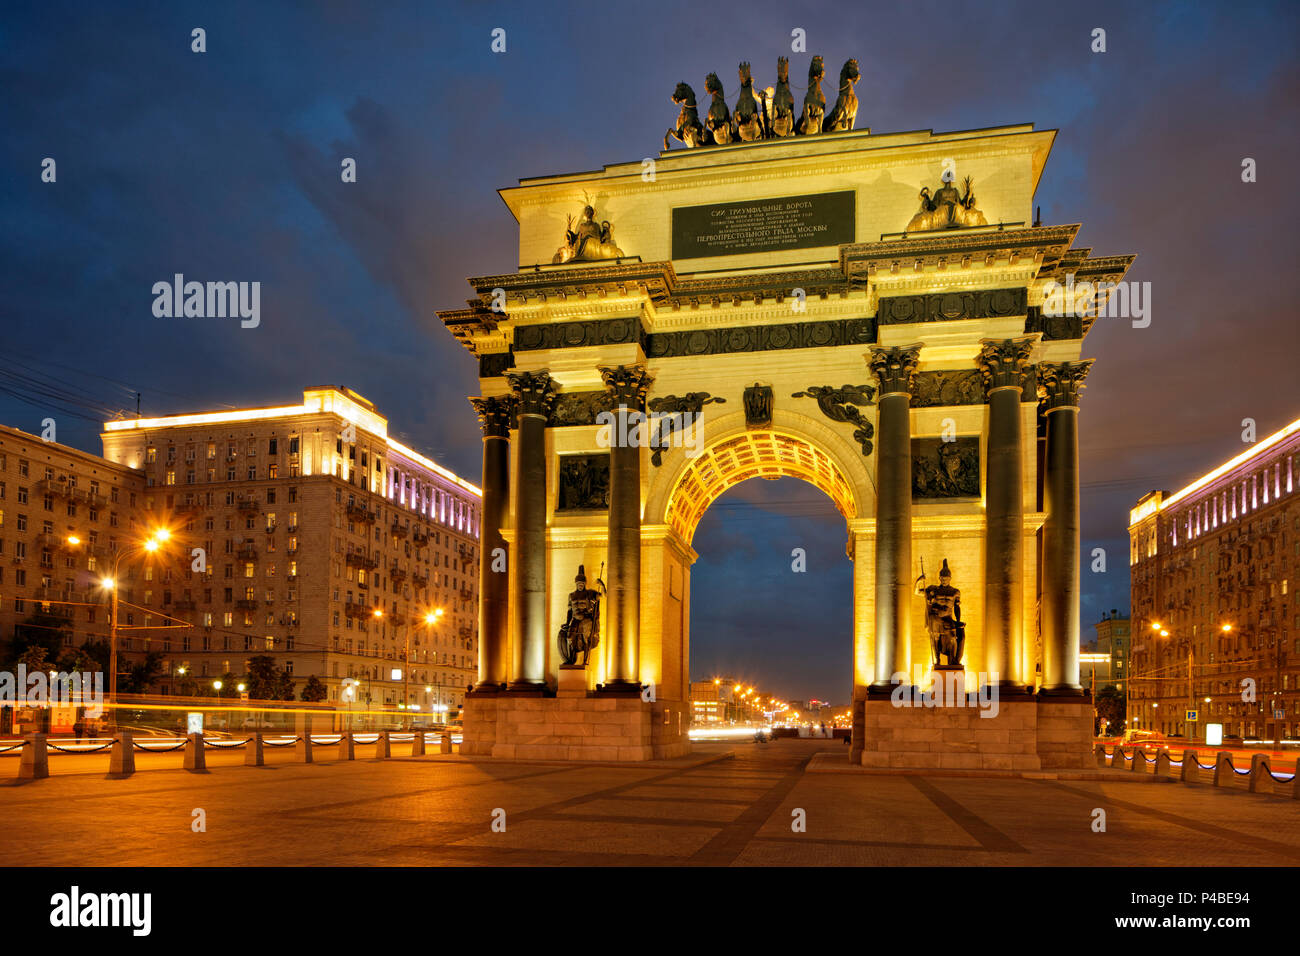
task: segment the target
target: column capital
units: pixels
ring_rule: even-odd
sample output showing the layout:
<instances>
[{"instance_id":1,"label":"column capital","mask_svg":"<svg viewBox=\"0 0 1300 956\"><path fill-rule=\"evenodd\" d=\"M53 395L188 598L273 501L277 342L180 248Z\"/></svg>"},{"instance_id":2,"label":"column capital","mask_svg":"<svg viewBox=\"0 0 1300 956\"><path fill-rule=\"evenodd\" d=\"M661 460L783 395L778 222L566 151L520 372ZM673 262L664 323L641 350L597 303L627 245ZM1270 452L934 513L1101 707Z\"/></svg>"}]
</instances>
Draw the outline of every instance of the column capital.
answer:
<instances>
[{"instance_id":1,"label":"column capital","mask_svg":"<svg viewBox=\"0 0 1300 956\"><path fill-rule=\"evenodd\" d=\"M481 430L484 438L508 438L510 429L515 417L515 399L512 394L492 397L470 397L469 401L474 407L478 417Z\"/></svg>"},{"instance_id":2,"label":"column capital","mask_svg":"<svg viewBox=\"0 0 1300 956\"><path fill-rule=\"evenodd\" d=\"M1077 408L1079 401L1079 393L1085 386L1082 382L1089 372L1094 360L1090 359L1078 362L1043 362L1038 364L1038 395L1044 411L1049 412L1058 408L1073 407Z\"/></svg>"},{"instance_id":3,"label":"column capital","mask_svg":"<svg viewBox=\"0 0 1300 956\"><path fill-rule=\"evenodd\" d=\"M910 345L889 347L873 346L866 356L869 369L877 377L880 387L879 399L889 394L904 393L910 394L912 390L922 344L916 343Z\"/></svg>"},{"instance_id":4,"label":"column capital","mask_svg":"<svg viewBox=\"0 0 1300 956\"><path fill-rule=\"evenodd\" d=\"M1028 360L1038 340L1038 335L1001 340L997 339L983 339L980 343L980 352L976 359L976 363L982 373L986 394L1000 388L1011 387L1023 389L1026 381Z\"/></svg>"},{"instance_id":5,"label":"column capital","mask_svg":"<svg viewBox=\"0 0 1300 956\"><path fill-rule=\"evenodd\" d=\"M621 405L644 413L646 406L646 395L654 377L644 365L638 364L616 366L598 366L606 390L613 396L615 406Z\"/></svg>"},{"instance_id":6,"label":"column capital","mask_svg":"<svg viewBox=\"0 0 1300 956\"><path fill-rule=\"evenodd\" d=\"M549 418L557 397L555 386L547 371L525 372L507 373L507 378L517 403L517 413L521 416L536 416L544 419Z\"/></svg>"}]
</instances>

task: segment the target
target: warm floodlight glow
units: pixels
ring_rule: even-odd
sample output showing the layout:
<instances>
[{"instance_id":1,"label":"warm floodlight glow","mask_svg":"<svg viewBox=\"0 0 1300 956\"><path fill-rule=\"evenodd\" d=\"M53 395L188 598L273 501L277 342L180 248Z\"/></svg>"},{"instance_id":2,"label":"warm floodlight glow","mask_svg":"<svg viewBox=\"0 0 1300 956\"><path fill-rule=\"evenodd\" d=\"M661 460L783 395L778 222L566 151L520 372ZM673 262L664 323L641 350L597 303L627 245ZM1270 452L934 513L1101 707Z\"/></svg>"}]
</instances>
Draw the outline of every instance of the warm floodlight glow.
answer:
<instances>
[{"instance_id":1,"label":"warm floodlight glow","mask_svg":"<svg viewBox=\"0 0 1300 956\"><path fill-rule=\"evenodd\" d=\"M75 546L79 545L81 541L79 537L75 535L71 535L66 539L68 545Z\"/></svg>"},{"instance_id":2,"label":"warm floodlight glow","mask_svg":"<svg viewBox=\"0 0 1300 956\"><path fill-rule=\"evenodd\" d=\"M224 683L220 680L214 680L212 683L213 688L219 692L222 688Z\"/></svg>"},{"instance_id":3,"label":"warm floodlight glow","mask_svg":"<svg viewBox=\"0 0 1300 956\"><path fill-rule=\"evenodd\" d=\"M100 583L103 588L110 590L115 587L115 581L110 577L104 577Z\"/></svg>"}]
</instances>

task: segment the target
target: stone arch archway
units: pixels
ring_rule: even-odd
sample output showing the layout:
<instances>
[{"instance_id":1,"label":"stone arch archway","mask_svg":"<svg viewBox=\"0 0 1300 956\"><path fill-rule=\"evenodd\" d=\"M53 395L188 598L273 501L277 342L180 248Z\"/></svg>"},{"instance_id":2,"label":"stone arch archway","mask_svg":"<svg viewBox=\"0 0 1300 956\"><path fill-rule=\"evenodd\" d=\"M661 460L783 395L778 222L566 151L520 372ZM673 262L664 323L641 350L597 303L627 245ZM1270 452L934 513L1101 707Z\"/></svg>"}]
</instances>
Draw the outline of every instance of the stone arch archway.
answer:
<instances>
[{"instance_id":1,"label":"stone arch archway","mask_svg":"<svg viewBox=\"0 0 1300 956\"><path fill-rule=\"evenodd\" d=\"M874 491L869 459L854 445L815 419L791 411L777 410L770 425L751 429L740 412L706 420L698 454L677 448L665 454L662 468L653 470L647 490L642 541L643 584L641 634L641 670L644 678L661 686L666 694L682 701L689 698L691 566L697 556L691 545L699 522L713 502L733 486L755 477L793 477L807 482L825 493L846 521L847 554L854 559L853 590L843 598L853 602L852 660L855 685L871 680L872 544Z\"/></svg>"}]
</instances>

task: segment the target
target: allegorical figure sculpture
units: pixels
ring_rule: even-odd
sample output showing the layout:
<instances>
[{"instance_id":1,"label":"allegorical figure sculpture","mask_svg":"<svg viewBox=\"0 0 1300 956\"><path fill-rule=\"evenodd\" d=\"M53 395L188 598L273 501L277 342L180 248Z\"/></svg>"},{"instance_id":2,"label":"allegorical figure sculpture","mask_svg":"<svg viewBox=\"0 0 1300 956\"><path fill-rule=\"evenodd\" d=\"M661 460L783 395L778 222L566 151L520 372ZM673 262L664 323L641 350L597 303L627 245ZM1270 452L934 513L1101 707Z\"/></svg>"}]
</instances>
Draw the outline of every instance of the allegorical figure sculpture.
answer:
<instances>
[{"instance_id":1,"label":"allegorical figure sculpture","mask_svg":"<svg viewBox=\"0 0 1300 956\"><path fill-rule=\"evenodd\" d=\"M951 173L945 172L941 185L932 197L928 188L923 187L919 195L920 209L909 222L905 231L910 233L943 229L987 225L983 212L976 208L971 176L964 179L964 195L953 186Z\"/></svg>"},{"instance_id":2,"label":"allegorical figure sculpture","mask_svg":"<svg viewBox=\"0 0 1300 956\"><path fill-rule=\"evenodd\" d=\"M569 216L565 236L566 242L556 253L552 261L557 264L572 261L613 259L623 257L623 251L613 242L611 225L607 220L597 223L594 218L595 212L593 207L589 204L584 207L581 220L575 228L573 218Z\"/></svg>"},{"instance_id":3,"label":"allegorical figure sculpture","mask_svg":"<svg viewBox=\"0 0 1300 956\"><path fill-rule=\"evenodd\" d=\"M598 589L588 589L584 566L580 565L575 580L575 588L569 597L566 622L560 628L557 639L557 648L563 663L572 666L577 662L578 654L582 654L582 666L587 667L590 652L598 646L600 637L600 600L605 591L605 584L598 575L596 582Z\"/></svg>"},{"instance_id":4,"label":"allegorical figure sculpture","mask_svg":"<svg viewBox=\"0 0 1300 956\"><path fill-rule=\"evenodd\" d=\"M925 586L926 577L922 563L922 574L917 578L917 591L925 597L925 623L930 636L933 659L933 665L937 667L945 663L950 666L961 664L965 639L965 623L961 621L959 589L951 586L951 572L945 557L939 575L940 584Z\"/></svg>"}]
</instances>

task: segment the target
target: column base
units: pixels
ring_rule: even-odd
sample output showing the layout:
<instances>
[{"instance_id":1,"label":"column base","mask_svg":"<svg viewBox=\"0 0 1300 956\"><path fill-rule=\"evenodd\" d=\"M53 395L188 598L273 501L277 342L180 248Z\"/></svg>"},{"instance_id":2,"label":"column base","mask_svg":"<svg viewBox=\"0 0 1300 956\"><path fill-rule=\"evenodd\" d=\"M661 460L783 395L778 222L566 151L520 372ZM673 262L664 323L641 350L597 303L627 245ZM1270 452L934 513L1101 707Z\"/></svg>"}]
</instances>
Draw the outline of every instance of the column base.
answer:
<instances>
[{"instance_id":1,"label":"column base","mask_svg":"<svg viewBox=\"0 0 1300 956\"><path fill-rule=\"evenodd\" d=\"M901 687L907 689L903 692L910 691L915 694L916 686L909 684L897 684L889 682L875 683L867 686L865 699L872 700L890 699L895 692Z\"/></svg>"},{"instance_id":2,"label":"column base","mask_svg":"<svg viewBox=\"0 0 1300 956\"><path fill-rule=\"evenodd\" d=\"M517 680L509 683L499 694L514 697L539 697L544 696L545 686L543 682Z\"/></svg>"},{"instance_id":3,"label":"column base","mask_svg":"<svg viewBox=\"0 0 1300 956\"><path fill-rule=\"evenodd\" d=\"M596 690L596 695L608 697L640 697L642 692L642 685L638 682L624 680L620 679L597 685Z\"/></svg>"},{"instance_id":4,"label":"column base","mask_svg":"<svg viewBox=\"0 0 1300 956\"><path fill-rule=\"evenodd\" d=\"M1048 697L1076 697L1089 696L1081 685L1073 684L1062 684L1058 685L1041 687L1038 695Z\"/></svg>"},{"instance_id":5,"label":"column base","mask_svg":"<svg viewBox=\"0 0 1300 956\"><path fill-rule=\"evenodd\" d=\"M505 683L489 682L477 682L466 696L476 697L495 696L505 691L506 687Z\"/></svg>"}]
</instances>

